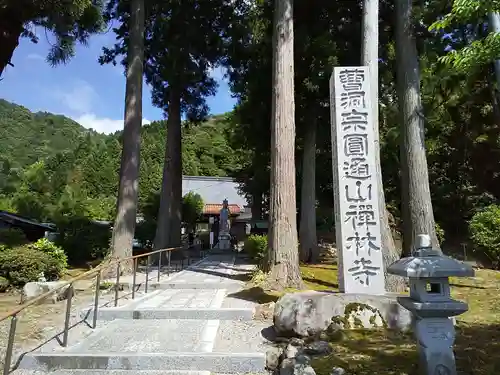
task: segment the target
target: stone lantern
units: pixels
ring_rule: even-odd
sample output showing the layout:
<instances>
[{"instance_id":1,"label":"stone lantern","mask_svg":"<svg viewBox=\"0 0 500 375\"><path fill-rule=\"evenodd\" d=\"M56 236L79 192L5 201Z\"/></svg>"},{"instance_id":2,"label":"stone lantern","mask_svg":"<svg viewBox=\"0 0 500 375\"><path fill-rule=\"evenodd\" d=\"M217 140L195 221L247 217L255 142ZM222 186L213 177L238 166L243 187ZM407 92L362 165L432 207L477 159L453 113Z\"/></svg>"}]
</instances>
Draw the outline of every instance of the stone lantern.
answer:
<instances>
[{"instance_id":1,"label":"stone lantern","mask_svg":"<svg viewBox=\"0 0 500 375\"><path fill-rule=\"evenodd\" d=\"M414 331L417 341L422 373L428 375L457 375L453 347L455 336L454 322L449 318L462 314L468 310L468 304L451 299L449 277L465 277L474 276L474 271L471 266L446 256L439 250L432 249L429 235L418 235L418 244L411 257L400 259L388 267L387 273L409 278L410 290L409 297L398 297L399 304L414 314Z\"/></svg>"}]
</instances>

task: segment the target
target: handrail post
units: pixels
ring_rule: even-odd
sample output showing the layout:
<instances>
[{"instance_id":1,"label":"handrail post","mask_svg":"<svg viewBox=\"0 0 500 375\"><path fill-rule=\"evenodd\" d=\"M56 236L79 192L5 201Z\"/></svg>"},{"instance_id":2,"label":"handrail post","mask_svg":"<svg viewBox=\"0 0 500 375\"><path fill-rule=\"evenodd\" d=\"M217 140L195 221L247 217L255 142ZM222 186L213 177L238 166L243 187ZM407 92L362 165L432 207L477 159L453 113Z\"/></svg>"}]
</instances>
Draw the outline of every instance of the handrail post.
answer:
<instances>
[{"instance_id":1,"label":"handrail post","mask_svg":"<svg viewBox=\"0 0 500 375\"><path fill-rule=\"evenodd\" d=\"M145 292L147 295L148 291L148 286L149 270L149 266L150 256L148 255L146 259L146 273L145 288Z\"/></svg>"},{"instance_id":2,"label":"handrail post","mask_svg":"<svg viewBox=\"0 0 500 375\"><path fill-rule=\"evenodd\" d=\"M167 276L171 275L170 274L171 262L171 251L167 251Z\"/></svg>"},{"instance_id":3,"label":"handrail post","mask_svg":"<svg viewBox=\"0 0 500 375\"><path fill-rule=\"evenodd\" d=\"M99 300L100 287L101 275L101 271L99 271L97 275L96 282L96 289L94 301L94 310L92 328L95 329L97 325L98 308Z\"/></svg>"},{"instance_id":4,"label":"handrail post","mask_svg":"<svg viewBox=\"0 0 500 375\"><path fill-rule=\"evenodd\" d=\"M11 319L11 321L9 333L7 346L5 356L4 364L3 375L8 375L10 371L12 356L14 342L16 329L17 325L17 315L13 315Z\"/></svg>"},{"instance_id":5,"label":"handrail post","mask_svg":"<svg viewBox=\"0 0 500 375\"><path fill-rule=\"evenodd\" d=\"M73 284L71 283L68 288L67 292L67 299L66 310L64 328L62 344L63 347L67 347L68 343L68 339L69 327L71 310L72 300L74 288L73 289Z\"/></svg>"},{"instance_id":6,"label":"handrail post","mask_svg":"<svg viewBox=\"0 0 500 375\"><path fill-rule=\"evenodd\" d=\"M163 251L161 251L159 252L158 269L157 282L161 281L160 280L161 270L161 263Z\"/></svg>"},{"instance_id":7,"label":"handrail post","mask_svg":"<svg viewBox=\"0 0 500 375\"><path fill-rule=\"evenodd\" d=\"M117 267L116 273L117 273L116 277L115 294L114 302L114 306L117 307L118 303L119 288L120 272L120 262L118 262Z\"/></svg>"},{"instance_id":8,"label":"handrail post","mask_svg":"<svg viewBox=\"0 0 500 375\"><path fill-rule=\"evenodd\" d=\"M137 258L134 258L133 263L133 282L132 295L132 299L135 299L135 287L136 283L137 265Z\"/></svg>"}]
</instances>

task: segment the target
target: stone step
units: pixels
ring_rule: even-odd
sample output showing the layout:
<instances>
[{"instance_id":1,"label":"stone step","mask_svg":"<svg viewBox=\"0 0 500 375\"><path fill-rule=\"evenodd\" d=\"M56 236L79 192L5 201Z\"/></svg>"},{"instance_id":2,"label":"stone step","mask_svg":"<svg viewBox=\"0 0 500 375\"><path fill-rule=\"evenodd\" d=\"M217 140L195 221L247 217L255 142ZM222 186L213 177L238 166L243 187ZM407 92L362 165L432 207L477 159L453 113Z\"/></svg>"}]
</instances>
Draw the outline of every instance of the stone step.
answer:
<instances>
[{"instance_id":1,"label":"stone step","mask_svg":"<svg viewBox=\"0 0 500 375\"><path fill-rule=\"evenodd\" d=\"M11 375L211 375L210 371L168 370L122 370L76 369L63 369L47 372L48 371L33 370L19 369L12 372Z\"/></svg>"},{"instance_id":2,"label":"stone step","mask_svg":"<svg viewBox=\"0 0 500 375\"><path fill-rule=\"evenodd\" d=\"M254 309L252 305L245 301L226 297L228 291L215 289L171 289L169 290L159 290L148 293L124 306L116 307L103 307L98 309L97 320L134 319L199 319L232 320L252 320ZM87 321L93 318L93 307L81 311L80 316Z\"/></svg>"},{"instance_id":3,"label":"stone step","mask_svg":"<svg viewBox=\"0 0 500 375\"><path fill-rule=\"evenodd\" d=\"M227 375L229 374L206 371L175 370L110 370L88 369L61 369L53 371L30 370L24 369L17 369L10 373L10 375ZM252 372L252 375L269 375L267 371L259 373Z\"/></svg>"},{"instance_id":4,"label":"stone step","mask_svg":"<svg viewBox=\"0 0 500 375\"><path fill-rule=\"evenodd\" d=\"M187 280L180 281L176 280L167 281L158 283L154 282L150 284L150 288L154 290L184 289L198 289L196 290L204 289L211 290L224 289L234 291L238 290L242 288L242 283L238 282L224 281L225 282L215 281L210 281L207 277L207 281L191 282Z\"/></svg>"},{"instance_id":5,"label":"stone step","mask_svg":"<svg viewBox=\"0 0 500 375\"><path fill-rule=\"evenodd\" d=\"M113 308L103 308L99 309L97 319L102 320L129 319L194 319L223 320L252 320L254 312L252 308L209 308L167 308L135 309ZM82 318L93 316L93 309L89 309L81 312Z\"/></svg>"},{"instance_id":6,"label":"stone step","mask_svg":"<svg viewBox=\"0 0 500 375\"><path fill-rule=\"evenodd\" d=\"M89 374L88 370L127 370L134 374L139 370L147 369L157 371L169 368L171 374L187 371L194 372L215 372L228 374L243 373L259 373L265 371L265 353L236 353L204 352L177 352L155 353L134 353L130 352L118 353L67 353L47 353L29 354L24 357L21 363L21 367L39 371L68 370L86 370L85 374Z\"/></svg>"},{"instance_id":7,"label":"stone step","mask_svg":"<svg viewBox=\"0 0 500 375\"><path fill-rule=\"evenodd\" d=\"M256 350L255 343L248 342L237 332L231 336L232 327L231 321L185 319L141 320L130 320L118 319L108 323L77 344L66 348L43 348L24 356L19 367L25 369L50 371L58 369L158 370L206 371L228 373L262 372L265 367L265 351ZM240 341L237 345L225 341L234 339ZM244 325L236 329L244 334Z\"/></svg>"},{"instance_id":8,"label":"stone step","mask_svg":"<svg viewBox=\"0 0 500 375\"><path fill-rule=\"evenodd\" d=\"M191 265L182 271L173 275L169 279L156 281L150 284L151 289L163 290L178 289L223 289L236 290L241 288L249 278L244 276L253 270L251 268L235 266L235 256L227 253L224 257L208 256L200 262Z\"/></svg>"}]
</instances>

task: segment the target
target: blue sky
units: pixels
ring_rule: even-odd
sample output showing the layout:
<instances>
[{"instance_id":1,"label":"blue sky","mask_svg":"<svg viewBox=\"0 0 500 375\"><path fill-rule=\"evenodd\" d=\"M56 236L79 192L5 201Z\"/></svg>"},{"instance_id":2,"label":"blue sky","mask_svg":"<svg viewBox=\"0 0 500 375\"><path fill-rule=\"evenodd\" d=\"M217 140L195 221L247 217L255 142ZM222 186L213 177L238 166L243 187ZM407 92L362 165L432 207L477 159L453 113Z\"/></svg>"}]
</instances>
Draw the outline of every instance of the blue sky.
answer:
<instances>
[{"instance_id":1,"label":"blue sky","mask_svg":"<svg viewBox=\"0 0 500 375\"><path fill-rule=\"evenodd\" d=\"M110 32L92 37L88 46L78 46L75 57L67 64L53 68L44 61L53 37L42 30L38 30L39 44L34 44L24 38L14 53L12 61L14 67L7 67L0 82L0 98L22 105L33 111L45 111L68 116L86 127L105 133L110 133L123 128L125 81L122 66L105 65L101 66L97 61L103 46L111 46L114 42L114 33ZM223 72L219 67L212 71L212 76L218 81L219 87L217 95L208 99L211 113L218 114L231 110L236 102L230 95L227 82L223 77ZM152 106L149 86L144 85L143 102L143 123L163 119L163 111Z\"/></svg>"}]
</instances>

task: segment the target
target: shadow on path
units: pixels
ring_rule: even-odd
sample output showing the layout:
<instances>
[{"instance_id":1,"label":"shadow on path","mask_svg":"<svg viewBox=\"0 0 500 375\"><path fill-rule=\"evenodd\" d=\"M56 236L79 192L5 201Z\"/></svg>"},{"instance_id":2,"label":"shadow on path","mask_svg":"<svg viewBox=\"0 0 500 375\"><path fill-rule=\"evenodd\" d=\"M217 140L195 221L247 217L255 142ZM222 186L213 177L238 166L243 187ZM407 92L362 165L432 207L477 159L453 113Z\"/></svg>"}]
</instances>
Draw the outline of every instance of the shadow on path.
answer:
<instances>
[{"instance_id":1,"label":"shadow on path","mask_svg":"<svg viewBox=\"0 0 500 375\"><path fill-rule=\"evenodd\" d=\"M272 302L276 302L280 297L277 295L270 294L260 287L253 287L251 288L242 290L234 293L228 294L228 297L236 298L252 302L255 302L259 304L263 304Z\"/></svg>"},{"instance_id":2,"label":"shadow on path","mask_svg":"<svg viewBox=\"0 0 500 375\"><path fill-rule=\"evenodd\" d=\"M246 282L251 280L252 276L252 272L250 271L240 274L230 274L222 272L220 272L212 270L197 268L188 268L189 271L211 275L232 280ZM218 266L221 268L223 267Z\"/></svg>"}]
</instances>

